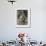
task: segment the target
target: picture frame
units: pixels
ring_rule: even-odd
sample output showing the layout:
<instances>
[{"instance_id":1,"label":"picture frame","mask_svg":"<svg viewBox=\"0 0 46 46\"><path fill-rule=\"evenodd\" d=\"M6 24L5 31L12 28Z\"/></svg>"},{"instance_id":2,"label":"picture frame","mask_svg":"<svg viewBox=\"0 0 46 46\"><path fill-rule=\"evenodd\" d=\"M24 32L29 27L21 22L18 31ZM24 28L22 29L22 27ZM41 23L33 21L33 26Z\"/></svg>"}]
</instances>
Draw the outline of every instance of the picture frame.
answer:
<instances>
[{"instance_id":1,"label":"picture frame","mask_svg":"<svg viewBox=\"0 0 46 46\"><path fill-rule=\"evenodd\" d=\"M20 8L16 9L16 27L21 28L19 27L23 28L27 27L31 27L31 9L27 8Z\"/></svg>"}]
</instances>

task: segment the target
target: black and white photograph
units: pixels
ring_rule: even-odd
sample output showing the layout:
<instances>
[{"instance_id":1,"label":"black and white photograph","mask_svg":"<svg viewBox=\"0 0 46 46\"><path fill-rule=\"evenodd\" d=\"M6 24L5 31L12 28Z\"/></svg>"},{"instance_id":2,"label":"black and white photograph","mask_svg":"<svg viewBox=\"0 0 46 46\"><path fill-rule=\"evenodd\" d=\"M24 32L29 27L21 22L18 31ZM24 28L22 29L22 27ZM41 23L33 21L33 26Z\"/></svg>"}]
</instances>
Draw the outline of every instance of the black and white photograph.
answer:
<instances>
[{"instance_id":1,"label":"black and white photograph","mask_svg":"<svg viewBox=\"0 0 46 46\"><path fill-rule=\"evenodd\" d=\"M28 23L28 10L17 10L17 24L20 25L27 25Z\"/></svg>"},{"instance_id":2,"label":"black and white photograph","mask_svg":"<svg viewBox=\"0 0 46 46\"><path fill-rule=\"evenodd\" d=\"M16 21L17 27L28 27L30 22L30 11L27 9L17 9L16 12Z\"/></svg>"}]
</instances>

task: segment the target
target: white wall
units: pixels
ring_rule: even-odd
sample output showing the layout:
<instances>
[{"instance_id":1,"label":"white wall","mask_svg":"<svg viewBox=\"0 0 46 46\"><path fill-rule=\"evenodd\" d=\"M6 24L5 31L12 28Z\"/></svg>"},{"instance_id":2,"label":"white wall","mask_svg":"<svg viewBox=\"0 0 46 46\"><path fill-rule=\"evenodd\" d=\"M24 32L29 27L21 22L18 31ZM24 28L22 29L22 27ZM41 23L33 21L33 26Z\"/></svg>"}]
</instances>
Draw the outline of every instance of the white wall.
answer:
<instances>
[{"instance_id":1,"label":"white wall","mask_svg":"<svg viewBox=\"0 0 46 46\"><path fill-rule=\"evenodd\" d=\"M45 6L46 8L45 3L46 3L45 0L17 0L16 4L15 2L13 6L11 3L7 2L7 0L0 0L0 40L9 40L13 39L14 40L17 36L18 32L25 32L31 34L31 38L34 40L40 41L41 40L46 40L46 35L45 37L46 33L46 11ZM16 24L15 26L16 20L15 22L16 18L15 19L16 15L15 14L16 8L31 8L31 28L16 28Z\"/></svg>"}]
</instances>

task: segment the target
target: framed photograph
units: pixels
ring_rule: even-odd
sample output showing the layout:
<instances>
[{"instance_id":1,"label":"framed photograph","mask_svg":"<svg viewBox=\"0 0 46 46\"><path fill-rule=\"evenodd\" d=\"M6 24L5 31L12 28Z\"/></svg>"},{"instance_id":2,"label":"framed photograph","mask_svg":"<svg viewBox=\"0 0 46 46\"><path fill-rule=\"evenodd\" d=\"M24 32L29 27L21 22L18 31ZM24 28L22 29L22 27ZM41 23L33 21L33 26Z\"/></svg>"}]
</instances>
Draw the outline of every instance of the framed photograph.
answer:
<instances>
[{"instance_id":1,"label":"framed photograph","mask_svg":"<svg viewBox=\"0 0 46 46\"><path fill-rule=\"evenodd\" d=\"M30 20L31 16L30 9L26 8L19 8L17 9L16 10L16 27L30 27L31 26L30 23L31 25Z\"/></svg>"}]
</instances>

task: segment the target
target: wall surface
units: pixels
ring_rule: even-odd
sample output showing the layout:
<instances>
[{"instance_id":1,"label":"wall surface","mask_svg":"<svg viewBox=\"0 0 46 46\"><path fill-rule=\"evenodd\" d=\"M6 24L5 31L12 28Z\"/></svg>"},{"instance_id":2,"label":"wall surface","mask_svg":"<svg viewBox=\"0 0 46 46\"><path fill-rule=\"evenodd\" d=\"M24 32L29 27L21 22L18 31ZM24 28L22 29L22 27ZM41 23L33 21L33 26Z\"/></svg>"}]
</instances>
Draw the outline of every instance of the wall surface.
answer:
<instances>
[{"instance_id":1,"label":"wall surface","mask_svg":"<svg viewBox=\"0 0 46 46\"><path fill-rule=\"evenodd\" d=\"M17 2L12 5L11 3L6 0L0 0L0 40L15 40L17 36L18 32L25 32L31 35L31 38L34 40L38 40L36 41L44 40L42 41L46 40L46 1L44 0L17 0ZM16 12L17 7L18 8L31 8L31 28L16 28L16 24L15 26L16 22L16 20L15 22L16 18L16 14L15 16Z\"/></svg>"}]
</instances>

